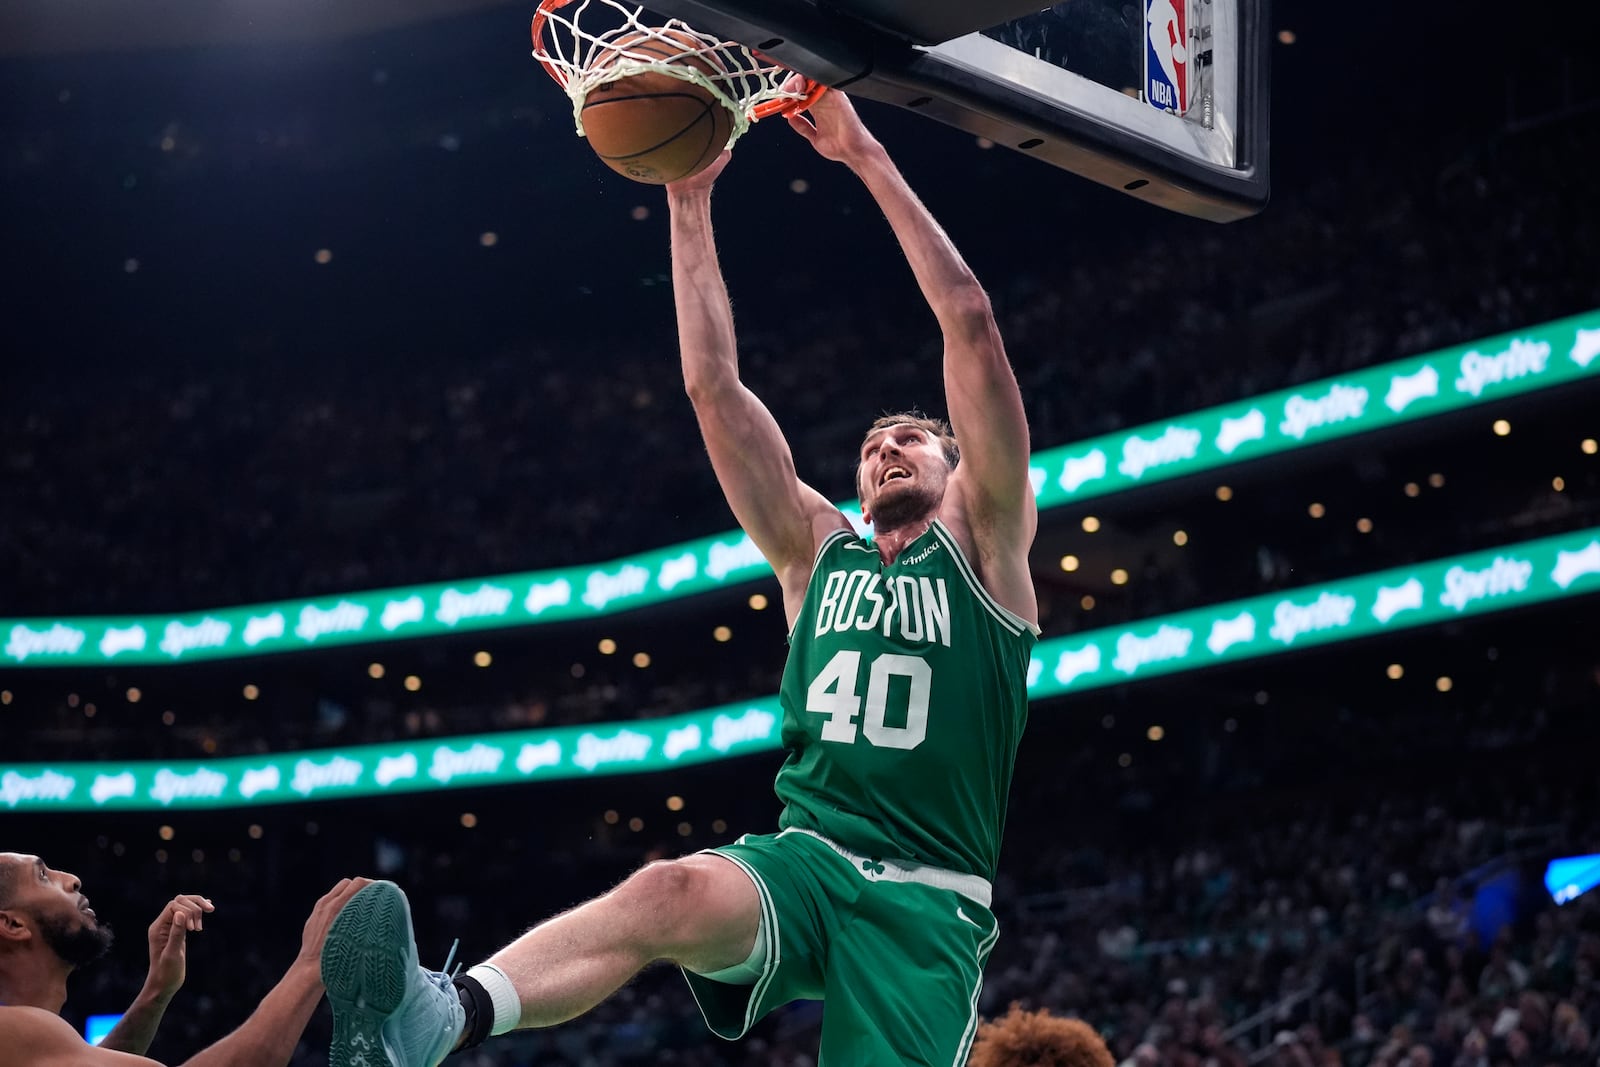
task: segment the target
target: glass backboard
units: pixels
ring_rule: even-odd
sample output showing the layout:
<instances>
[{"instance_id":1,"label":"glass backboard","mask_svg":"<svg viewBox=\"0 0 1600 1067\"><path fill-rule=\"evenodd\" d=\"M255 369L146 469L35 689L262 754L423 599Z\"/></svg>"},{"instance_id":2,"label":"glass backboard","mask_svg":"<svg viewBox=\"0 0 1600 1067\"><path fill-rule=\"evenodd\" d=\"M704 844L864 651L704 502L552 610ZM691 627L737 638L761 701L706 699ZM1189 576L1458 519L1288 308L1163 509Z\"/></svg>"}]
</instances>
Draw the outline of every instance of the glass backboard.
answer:
<instances>
[{"instance_id":1,"label":"glass backboard","mask_svg":"<svg viewBox=\"0 0 1600 1067\"><path fill-rule=\"evenodd\" d=\"M1072 0L1042 9L1035 4L962 2L958 0L841 0L825 5L799 0L652 0L650 8L763 51L795 70L852 93L906 107L1171 210L1223 222L1253 214L1265 205L1268 193L1268 0Z\"/></svg>"}]
</instances>

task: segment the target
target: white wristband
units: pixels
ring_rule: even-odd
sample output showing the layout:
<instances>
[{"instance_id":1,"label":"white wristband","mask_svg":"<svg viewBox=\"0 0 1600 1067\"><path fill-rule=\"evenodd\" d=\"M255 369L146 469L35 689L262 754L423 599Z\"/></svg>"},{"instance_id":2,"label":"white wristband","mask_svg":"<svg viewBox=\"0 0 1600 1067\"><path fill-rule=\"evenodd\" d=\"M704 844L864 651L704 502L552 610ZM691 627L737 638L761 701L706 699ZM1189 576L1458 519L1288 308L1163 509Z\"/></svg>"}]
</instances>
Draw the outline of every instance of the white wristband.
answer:
<instances>
[{"instance_id":1,"label":"white wristband","mask_svg":"<svg viewBox=\"0 0 1600 1067\"><path fill-rule=\"evenodd\" d=\"M490 1032L491 1036L501 1035L517 1028L521 1017L521 1007L520 998L512 982L502 970L493 964L485 963L472 966L465 975L474 979L489 993L494 1009L494 1019Z\"/></svg>"}]
</instances>

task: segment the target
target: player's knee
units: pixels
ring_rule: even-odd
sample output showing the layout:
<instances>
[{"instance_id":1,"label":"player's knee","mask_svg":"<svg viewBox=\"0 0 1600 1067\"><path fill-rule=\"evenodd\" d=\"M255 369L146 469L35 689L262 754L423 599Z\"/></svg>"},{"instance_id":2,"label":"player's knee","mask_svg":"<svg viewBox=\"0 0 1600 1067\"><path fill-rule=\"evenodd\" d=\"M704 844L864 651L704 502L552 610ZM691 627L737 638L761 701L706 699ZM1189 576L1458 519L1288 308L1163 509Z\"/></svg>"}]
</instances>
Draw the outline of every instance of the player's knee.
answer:
<instances>
[{"instance_id":1,"label":"player's knee","mask_svg":"<svg viewBox=\"0 0 1600 1067\"><path fill-rule=\"evenodd\" d=\"M717 880L724 870L704 862L704 857L689 856L682 859L666 859L642 866L621 887L651 918L654 936L662 953L674 958L683 950L701 945L739 917L724 914L732 909L728 887ZM742 878L737 869L728 864L728 872Z\"/></svg>"},{"instance_id":2,"label":"player's knee","mask_svg":"<svg viewBox=\"0 0 1600 1067\"><path fill-rule=\"evenodd\" d=\"M634 893L662 907L669 907L680 903L694 891L695 872L680 860L659 860L650 863L638 870L627 880L627 884Z\"/></svg>"},{"instance_id":3,"label":"player's knee","mask_svg":"<svg viewBox=\"0 0 1600 1067\"><path fill-rule=\"evenodd\" d=\"M622 887L640 906L651 914L663 948L668 949L693 937L696 918L696 900L705 894L700 884L704 877L703 872L681 860L664 860L650 863L633 874Z\"/></svg>"}]
</instances>

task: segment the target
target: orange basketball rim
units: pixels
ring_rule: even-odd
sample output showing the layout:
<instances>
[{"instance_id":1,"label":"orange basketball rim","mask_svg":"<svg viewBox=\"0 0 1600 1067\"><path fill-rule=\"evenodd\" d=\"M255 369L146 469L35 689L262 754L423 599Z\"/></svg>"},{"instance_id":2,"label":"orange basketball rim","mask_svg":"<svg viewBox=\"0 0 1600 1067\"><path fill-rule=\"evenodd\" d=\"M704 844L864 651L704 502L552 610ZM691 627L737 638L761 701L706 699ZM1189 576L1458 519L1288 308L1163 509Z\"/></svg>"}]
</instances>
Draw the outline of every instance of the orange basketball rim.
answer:
<instances>
[{"instance_id":1,"label":"orange basketball rim","mask_svg":"<svg viewBox=\"0 0 1600 1067\"><path fill-rule=\"evenodd\" d=\"M701 81L735 111L734 140L751 124L763 118L806 110L827 91L825 85L791 71L753 49L700 32L674 18L660 28L639 22L644 8L614 0L541 0L531 26L533 56L573 101L575 112L581 111L583 100L596 85L642 70L653 70ZM678 53L667 58L644 56L628 50L622 42L639 40L638 33L674 45ZM706 59L715 67L729 72L713 81L681 61L697 57ZM588 14L589 25L580 27L579 18ZM697 44L685 44L685 35Z\"/></svg>"}]
</instances>

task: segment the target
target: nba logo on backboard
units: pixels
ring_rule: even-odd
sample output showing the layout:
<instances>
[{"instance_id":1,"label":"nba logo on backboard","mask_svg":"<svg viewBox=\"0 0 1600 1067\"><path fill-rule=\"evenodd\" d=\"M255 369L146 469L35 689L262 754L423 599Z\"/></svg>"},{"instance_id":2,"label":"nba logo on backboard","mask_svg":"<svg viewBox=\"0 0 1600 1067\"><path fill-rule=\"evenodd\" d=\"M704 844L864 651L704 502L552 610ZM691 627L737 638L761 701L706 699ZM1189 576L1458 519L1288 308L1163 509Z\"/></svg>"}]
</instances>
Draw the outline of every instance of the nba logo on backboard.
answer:
<instances>
[{"instance_id":1,"label":"nba logo on backboard","mask_svg":"<svg viewBox=\"0 0 1600 1067\"><path fill-rule=\"evenodd\" d=\"M1181 115L1187 111L1189 79L1187 36L1188 29L1187 0L1144 0L1146 28L1145 67L1145 97L1148 103L1161 110Z\"/></svg>"}]
</instances>

